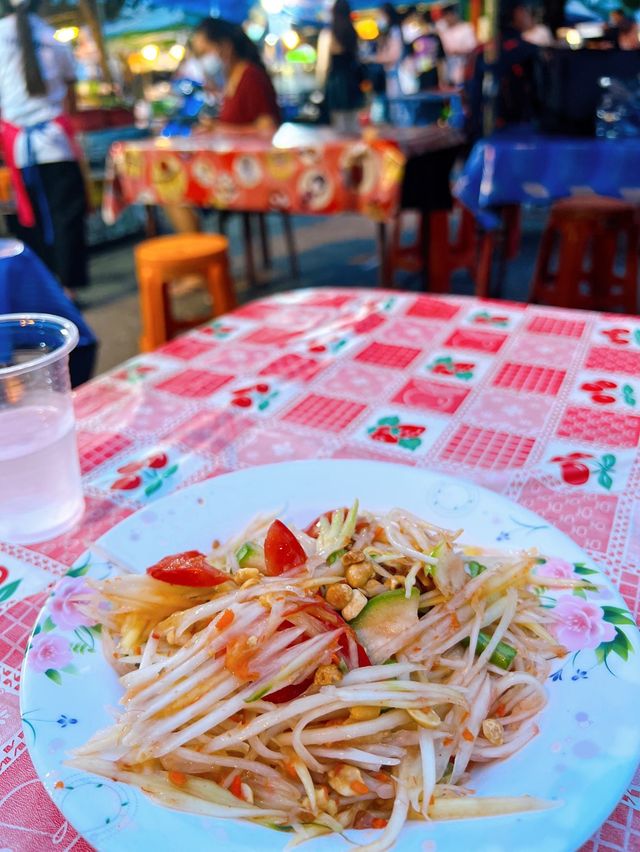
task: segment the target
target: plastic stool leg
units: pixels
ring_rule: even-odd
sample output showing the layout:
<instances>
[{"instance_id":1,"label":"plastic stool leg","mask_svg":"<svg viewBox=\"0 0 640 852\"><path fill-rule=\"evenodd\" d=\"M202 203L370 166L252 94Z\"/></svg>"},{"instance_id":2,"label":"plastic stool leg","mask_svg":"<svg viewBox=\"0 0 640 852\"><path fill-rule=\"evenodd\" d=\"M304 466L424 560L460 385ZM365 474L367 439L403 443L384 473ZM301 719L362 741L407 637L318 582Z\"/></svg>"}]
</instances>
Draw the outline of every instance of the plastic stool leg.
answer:
<instances>
[{"instance_id":1,"label":"plastic stool leg","mask_svg":"<svg viewBox=\"0 0 640 852\"><path fill-rule=\"evenodd\" d=\"M429 214L422 214L429 217L429 224L428 277L429 291L436 293L449 293L450 285L451 265L449 242L449 224L447 211L433 211Z\"/></svg>"},{"instance_id":2,"label":"plastic stool leg","mask_svg":"<svg viewBox=\"0 0 640 852\"><path fill-rule=\"evenodd\" d=\"M138 269L140 307L142 326L142 334L140 340L140 349L144 352L151 351L166 342L170 339L170 322L168 298L166 286L159 276L148 270Z\"/></svg>"},{"instance_id":3,"label":"plastic stool leg","mask_svg":"<svg viewBox=\"0 0 640 852\"><path fill-rule=\"evenodd\" d=\"M237 305L233 282L230 275L228 257L225 252L207 269L206 276L207 287L212 301L212 317L218 316L234 309Z\"/></svg>"},{"instance_id":4,"label":"plastic stool leg","mask_svg":"<svg viewBox=\"0 0 640 852\"><path fill-rule=\"evenodd\" d=\"M282 216L282 222L290 267L290 273L293 280L297 281L300 276L297 252L294 234L294 230L292 226L291 217L289 213L283 211Z\"/></svg>"}]
</instances>

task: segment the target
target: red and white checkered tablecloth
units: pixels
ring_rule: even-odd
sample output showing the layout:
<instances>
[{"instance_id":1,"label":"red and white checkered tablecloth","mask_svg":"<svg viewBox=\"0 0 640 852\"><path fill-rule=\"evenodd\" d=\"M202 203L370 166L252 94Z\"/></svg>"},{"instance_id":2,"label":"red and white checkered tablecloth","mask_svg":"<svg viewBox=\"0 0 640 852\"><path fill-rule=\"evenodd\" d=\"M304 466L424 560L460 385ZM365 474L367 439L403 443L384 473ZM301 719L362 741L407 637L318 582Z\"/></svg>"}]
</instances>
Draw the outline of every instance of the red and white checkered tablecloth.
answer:
<instances>
[{"instance_id":1,"label":"red and white checkered tablecloth","mask_svg":"<svg viewBox=\"0 0 640 852\"><path fill-rule=\"evenodd\" d=\"M87 507L82 524L72 533L30 548L0 543L0 849L21 852L89 849L46 796L27 755L19 714L20 668L28 634L49 587L95 538L145 504L189 484L233 469L289 459L350 457L393 461L442 471L474 480L528 506L574 538L612 578L636 616L640 603L640 317L574 312L512 303L367 290L317 289L298 291L253 302L151 353L138 357L80 389L76 396L79 441ZM588 850L640 850L640 778L639 774L608 821L584 848Z\"/></svg>"}]
</instances>

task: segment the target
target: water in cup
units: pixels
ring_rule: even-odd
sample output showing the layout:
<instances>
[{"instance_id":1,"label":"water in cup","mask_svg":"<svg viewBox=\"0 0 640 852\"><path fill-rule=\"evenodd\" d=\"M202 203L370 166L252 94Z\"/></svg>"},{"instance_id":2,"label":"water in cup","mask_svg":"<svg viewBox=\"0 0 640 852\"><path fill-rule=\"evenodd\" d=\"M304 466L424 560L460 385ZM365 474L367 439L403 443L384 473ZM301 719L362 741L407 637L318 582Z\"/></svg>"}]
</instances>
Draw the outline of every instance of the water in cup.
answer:
<instances>
[{"instance_id":1,"label":"water in cup","mask_svg":"<svg viewBox=\"0 0 640 852\"><path fill-rule=\"evenodd\" d=\"M32 541L50 538L69 526L69 518L78 518L82 512L83 506L73 413L68 407L48 400L0 410L0 480L4 494L0 524L0 538L28 543L31 538L30 531L36 534Z\"/></svg>"},{"instance_id":2,"label":"water in cup","mask_svg":"<svg viewBox=\"0 0 640 852\"><path fill-rule=\"evenodd\" d=\"M64 319L44 314L0 315L0 540L23 544L45 541L67 531L79 521L84 508L75 431L75 424L67 358L79 339L76 326Z\"/></svg>"}]
</instances>

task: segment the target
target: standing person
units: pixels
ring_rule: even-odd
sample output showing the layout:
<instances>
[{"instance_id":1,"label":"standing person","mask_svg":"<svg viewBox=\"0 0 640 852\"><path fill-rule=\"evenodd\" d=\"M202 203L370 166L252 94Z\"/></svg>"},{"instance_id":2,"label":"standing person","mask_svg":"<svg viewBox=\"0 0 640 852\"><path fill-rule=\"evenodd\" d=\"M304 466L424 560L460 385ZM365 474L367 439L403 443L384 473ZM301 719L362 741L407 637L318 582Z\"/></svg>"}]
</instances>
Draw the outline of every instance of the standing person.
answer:
<instances>
[{"instance_id":1,"label":"standing person","mask_svg":"<svg viewBox=\"0 0 640 852\"><path fill-rule=\"evenodd\" d=\"M52 29L36 14L37 0L0 0L0 134L5 161L11 172L17 204L18 224L15 234L32 248L58 277L71 296L88 284L87 253L84 227L87 209L85 185L80 165L81 155L69 118L76 110L74 62L70 49L54 40Z\"/></svg>"},{"instance_id":2,"label":"standing person","mask_svg":"<svg viewBox=\"0 0 640 852\"><path fill-rule=\"evenodd\" d=\"M358 58L358 44L357 35L351 19L351 10L348 0L335 0L332 12L331 26L320 33L318 47L317 83L325 89L325 98L330 117L331 123L339 133L357 133L359 129L358 120L358 111L363 105L364 101L361 86L363 78L362 67Z\"/></svg>"},{"instance_id":3,"label":"standing person","mask_svg":"<svg viewBox=\"0 0 640 852\"><path fill-rule=\"evenodd\" d=\"M440 22L439 33L447 59L447 71L450 85L460 86L465 81L465 67L468 60L477 47L478 43L473 26L468 22L461 19L457 5L451 5L444 8Z\"/></svg>"},{"instance_id":4,"label":"standing person","mask_svg":"<svg viewBox=\"0 0 640 852\"><path fill-rule=\"evenodd\" d=\"M401 23L402 19L391 3L385 3L379 10L376 17L378 29L380 33L379 44L377 51L365 60L369 63L381 65L385 71L386 83L386 94L390 97L398 97L402 94L399 71L405 52L405 47L402 34Z\"/></svg>"},{"instance_id":5,"label":"standing person","mask_svg":"<svg viewBox=\"0 0 640 852\"><path fill-rule=\"evenodd\" d=\"M442 86L446 83L446 55L440 38L433 25L429 10L422 13L417 11L406 17L403 27L404 40L409 52L408 60L411 64L416 78L418 91L424 91Z\"/></svg>"}]
</instances>

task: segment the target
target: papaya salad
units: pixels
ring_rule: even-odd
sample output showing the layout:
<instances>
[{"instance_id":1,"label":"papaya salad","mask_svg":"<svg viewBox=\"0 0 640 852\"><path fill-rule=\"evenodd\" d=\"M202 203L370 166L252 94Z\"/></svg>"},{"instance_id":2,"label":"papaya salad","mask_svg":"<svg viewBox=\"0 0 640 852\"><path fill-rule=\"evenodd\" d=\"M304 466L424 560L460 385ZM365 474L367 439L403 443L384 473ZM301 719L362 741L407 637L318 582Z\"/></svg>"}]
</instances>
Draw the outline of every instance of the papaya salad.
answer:
<instances>
[{"instance_id":1,"label":"papaya salad","mask_svg":"<svg viewBox=\"0 0 640 852\"><path fill-rule=\"evenodd\" d=\"M92 597L84 605L101 624L105 653L121 677L123 709L113 726L96 734L72 755L68 765L139 787L162 804L206 816L241 818L293 833L292 842L349 829L380 829L364 849L376 852L392 847L407 819L454 819L541 809L551 804L529 796L473 797L473 768L511 756L537 735L536 719L546 702L544 686L552 658L566 654L551 634L552 612L541 604L540 588L579 585L584 581L536 576L536 552L502 553L461 545L462 531L444 530L400 508L384 513L361 511L357 505L325 513L304 531L265 515L225 543L215 541L208 556L195 550L166 557L142 574L123 573L93 584Z\"/></svg>"}]
</instances>

